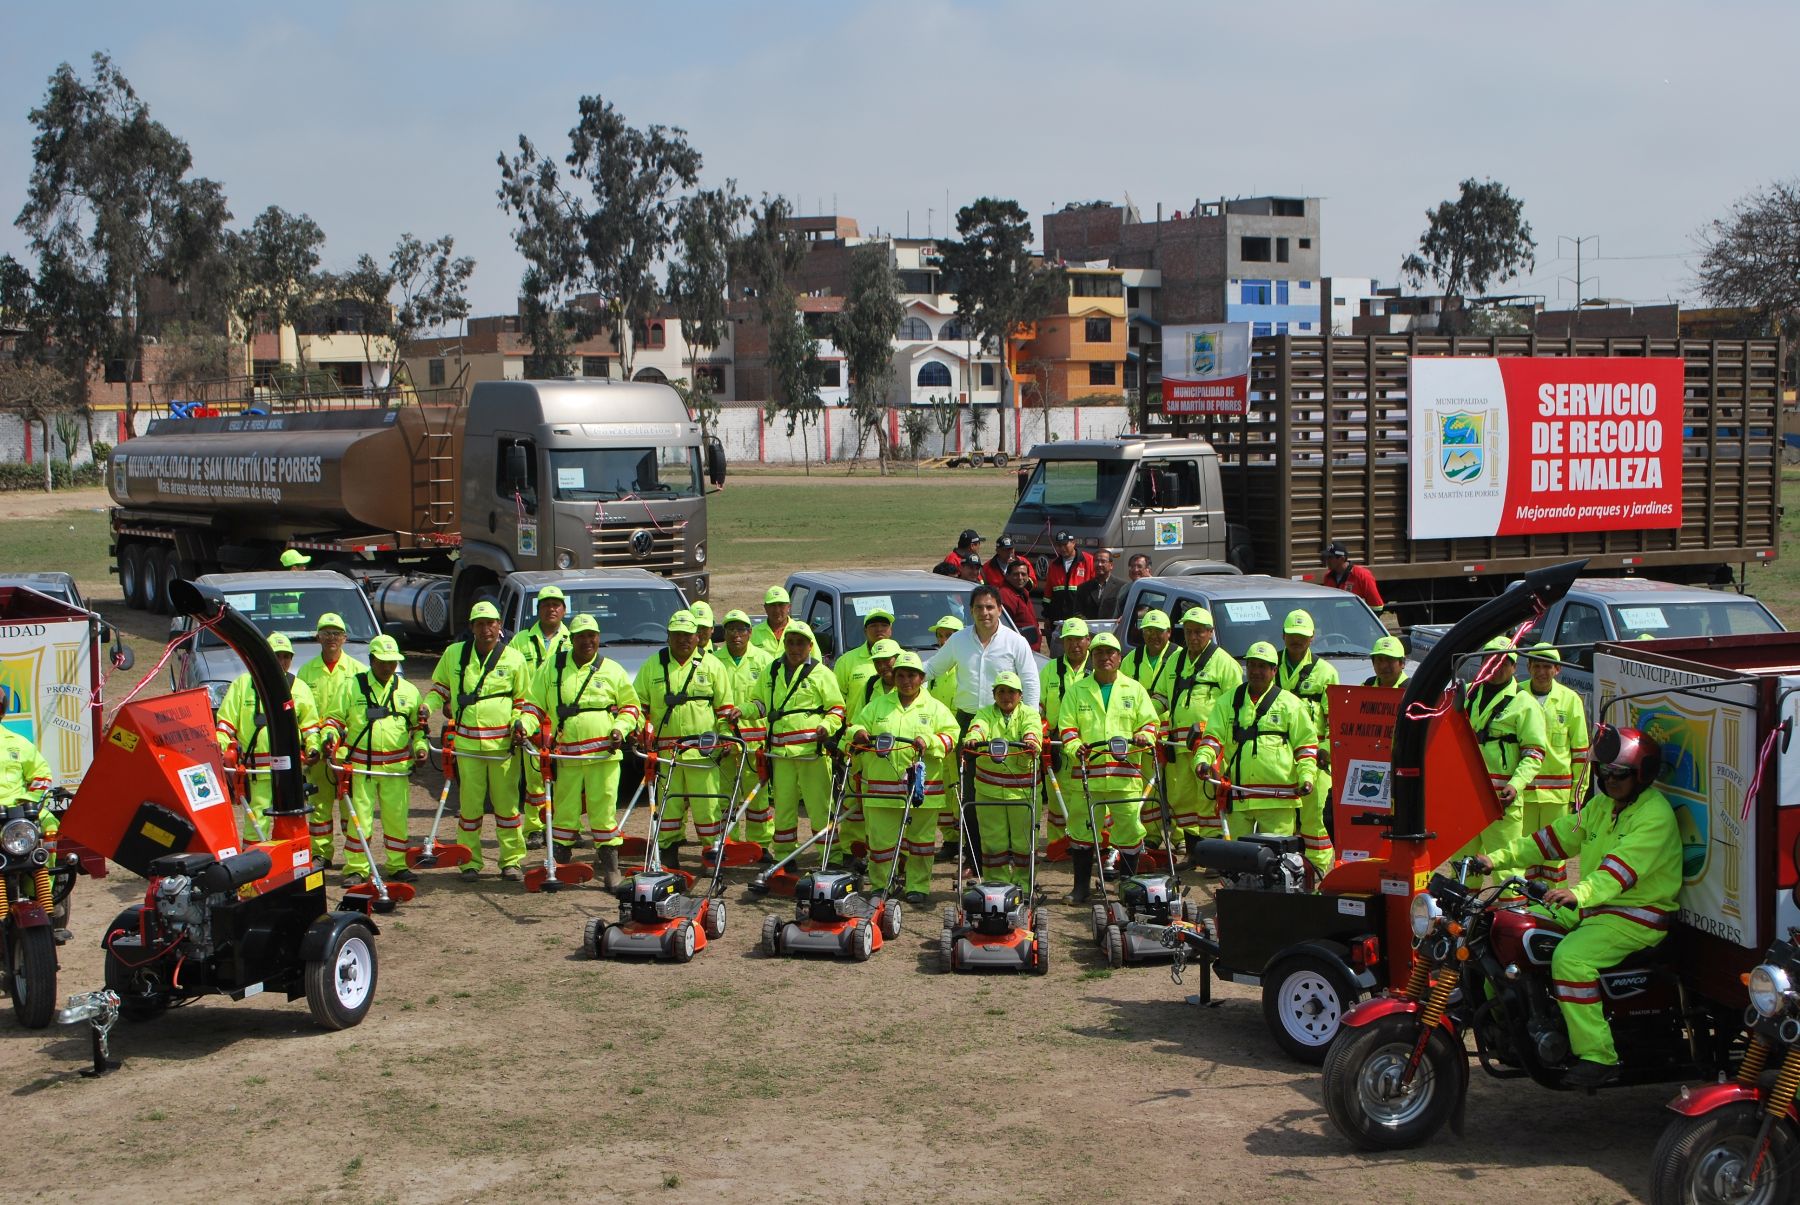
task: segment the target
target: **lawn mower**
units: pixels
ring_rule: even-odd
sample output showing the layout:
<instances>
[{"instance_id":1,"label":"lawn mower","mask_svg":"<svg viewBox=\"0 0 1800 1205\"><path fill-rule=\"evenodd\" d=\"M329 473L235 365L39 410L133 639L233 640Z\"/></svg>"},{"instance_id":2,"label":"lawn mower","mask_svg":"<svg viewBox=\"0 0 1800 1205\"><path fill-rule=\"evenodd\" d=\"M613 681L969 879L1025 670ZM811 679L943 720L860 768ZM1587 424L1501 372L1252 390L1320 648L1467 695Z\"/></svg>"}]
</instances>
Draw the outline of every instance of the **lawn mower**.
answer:
<instances>
[{"instance_id":1,"label":"lawn mower","mask_svg":"<svg viewBox=\"0 0 1800 1205\"><path fill-rule=\"evenodd\" d=\"M617 924L596 916L588 921L584 933L584 948L591 958L632 957L666 958L685 964L711 941L723 937L727 923L727 906L722 894L724 859L715 859L712 877L705 895L689 895L695 878L682 872L662 869L658 842L647 842L645 866L626 877L614 890L621 909ZM682 741L677 748L694 748L710 753L720 741L742 744L740 739L708 732ZM650 786L653 817L651 833L659 832L671 798L667 794L659 803L654 785Z\"/></svg>"},{"instance_id":2,"label":"lawn mower","mask_svg":"<svg viewBox=\"0 0 1800 1205\"><path fill-rule=\"evenodd\" d=\"M1166 870L1145 869L1134 861L1128 862L1117 887L1117 899L1108 899L1104 876L1100 876L1100 901L1091 907L1092 934L1113 967L1173 956L1158 937L1128 932L1133 923L1165 926L1176 920L1199 919L1199 906L1185 899L1179 875L1171 866ZM1085 759L1090 763L1101 756L1123 762L1130 751L1130 739L1120 736L1086 750ZM1095 834L1100 833L1099 816L1092 797L1090 775L1082 773L1084 798ZM1161 824L1166 849L1173 837L1168 806L1162 807ZM1153 761L1144 801L1157 796L1157 769Z\"/></svg>"},{"instance_id":3,"label":"lawn mower","mask_svg":"<svg viewBox=\"0 0 1800 1205\"><path fill-rule=\"evenodd\" d=\"M862 876L853 871L831 870L832 837L844 812L849 774L844 774L828 825L814 839L822 838L822 852L819 869L799 879L795 887L795 919L784 923L777 915L765 918L761 945L766 953L773 956L801 953L831 954L865 962L886 941L897 938L901 930L903 905L894 895L893 875L900 874L898 850L886 891L865 892ZM904 835L913 810L923 803L926 782L924 762L915 762L904 771L905 792L899 831ZM876 735L858 751L889 758L897 748L911 748L885 733Z\"/></svg>"},{"instance_id":4,"label":"lawn mower","mask_svg":"<svg viewBox=\"0 0 1800 1205\"><path fill-rule=\"evenodd\" d=\"M1020 801L971 801L967 808L958 808L959 826L955 882L963 884L963 857L968 845L966 826L971 810L986 808L1023 808L1030 819L1030 851L1027 864L1027 884L1023 892L1016 884L989 880L984 876L962 887L958 904L946 908L939 943L939 970L946 972L975 969L1027 970L1040 975L1048 972L1050 952L1047 915L1042 908L1037 885L1037 799L1042 756L1032 758L1031 796ZM998 739L988 742L982 755L1002 765L1009 756L1040 751L1021 743Z\"/></svg>"},{"instance_id":5,"label":"lawn mower","mask_svg":"<svg viewBox=\"0 0 1800 1205\"><path fill-rule=\"evenodd\" d=\"M774 890L784 895L792 895L800 877L789 868L800 856L815 845L832 837L841 821L840 803L852 776L847 767L839 767L839 773L835 774L833 802L827 824L811 834L789 854L772 864L749 882L748 888L753 894L762 895ZM818 760L823 753L794 759L803 761Z\"/></svg>"},{"instance_id":6,"label":"lawn mower","mask_svg":"<svg viewBox=\"0 0 1800 1205\"><path fill-rule=\"evenodd\" d=\"M315 1023L333 1030L356 1025L368 1013L376 985L375 926L364 897L352 897L336 910L327 906L323 872L313 864L306 820L308 811L299 731L285 677L257 629L213 590L178 580L169 590L177 609L213 631L243 659L262 698L270 702L271 838L241 849L206 690L196 689L122 705L64 819L59 837L88 847L149 880L144 902L123 910L105 929L105 986L118 995L125 1018L141 1021L202 996L221 994L237 1000L272 991L306 997Z\"/></svg>"}]
</instances>

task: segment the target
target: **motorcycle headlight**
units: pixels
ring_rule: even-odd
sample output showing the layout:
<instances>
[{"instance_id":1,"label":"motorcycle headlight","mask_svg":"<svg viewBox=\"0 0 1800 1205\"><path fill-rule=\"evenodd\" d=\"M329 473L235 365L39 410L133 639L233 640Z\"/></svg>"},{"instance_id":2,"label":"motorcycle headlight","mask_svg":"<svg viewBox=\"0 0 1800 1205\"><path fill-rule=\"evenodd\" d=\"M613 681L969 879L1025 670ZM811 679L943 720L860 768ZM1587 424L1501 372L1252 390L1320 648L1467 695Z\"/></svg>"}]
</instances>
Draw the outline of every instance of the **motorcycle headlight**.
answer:
<instances>
[{"instance_id":1,"label":"motorcycle headlight","mask_svg":"<svg viewBox=\"0 0 1800 1205\"><path fill-rule=\"evenodd\" d=\"M1414 897L1410 906L1410 920L1413 936L1417 939L1422 939L1430 932L1442 915L1442 911L1436 900L1428 894L1421 894Z\"/></svg>"},{"instance_id":2,"label":"motorcycle headlight","mask_svg":"<svg viewBox=\"0 0 1800 1205\"><path fill-rule=\"evenodd\" d=\"M1784 1011L1793 993L1793 986L1789 976L1783 969L1769 964L1758 965L1751 973L1748 982L1748 993L1751 1004L1758 1014L1766 1018L1775 1017Z\"/></svg>"},{"instance_id":3,"label":"motorcycle headlight","mask_svg":"<svg viewBox=\"0 0 1800 1205\"><path fill-rule=\"evenodd\" d=\"M207 682L206 687L212 709L216 712L222 704L230 686L230 682Z\"/></svg>"},{"instance_id":4,"label":"motorcycle headlight","mask_svg":"<svg viewBox=\"0 0 1800 1205\"><path fill-rule=\"evenodd\" d=\"M30 853L41 842L41 833L37 824L30 819L18 818L10 821L0 828L0 849L9 857L22 857Z\"/></svg>"}]
</instances>

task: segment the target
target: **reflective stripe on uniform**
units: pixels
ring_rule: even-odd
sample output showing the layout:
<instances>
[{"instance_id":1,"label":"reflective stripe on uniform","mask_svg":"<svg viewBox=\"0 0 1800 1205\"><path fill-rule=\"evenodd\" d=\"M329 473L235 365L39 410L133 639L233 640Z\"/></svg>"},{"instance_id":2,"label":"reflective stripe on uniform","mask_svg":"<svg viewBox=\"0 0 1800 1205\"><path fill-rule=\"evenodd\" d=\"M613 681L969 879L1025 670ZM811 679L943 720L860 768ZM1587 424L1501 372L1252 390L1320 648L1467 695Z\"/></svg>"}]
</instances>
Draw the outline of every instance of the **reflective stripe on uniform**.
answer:
<instances>
[{"instance_id":1,"label":"reflective stripe on uniform","mask_svg":"<svg viewBox=\"0 0 1800 1205\"><path fill-rule=\"evenodd\" d=\"M1581 909L1581 919L1597 916L1611 916L1631 921L1645 927L1660 931L1666 931L1672 927L1674 914L1660 909L1642 906L1603 905Z\"/></svg>"},{"instance_id":2,"label":"reflective stripe on uniform","mask_svg":"<svg viewBox=\"0 0 1800 1205\"><path fill-rule=\"evenodd\" d=\"M1573 981L1553 980L1551 990L1552 997L1561 1003L1584 1004L1600 1004L1600 988L1598 980L1582 981Z\"/></svg>"}]
</instances>

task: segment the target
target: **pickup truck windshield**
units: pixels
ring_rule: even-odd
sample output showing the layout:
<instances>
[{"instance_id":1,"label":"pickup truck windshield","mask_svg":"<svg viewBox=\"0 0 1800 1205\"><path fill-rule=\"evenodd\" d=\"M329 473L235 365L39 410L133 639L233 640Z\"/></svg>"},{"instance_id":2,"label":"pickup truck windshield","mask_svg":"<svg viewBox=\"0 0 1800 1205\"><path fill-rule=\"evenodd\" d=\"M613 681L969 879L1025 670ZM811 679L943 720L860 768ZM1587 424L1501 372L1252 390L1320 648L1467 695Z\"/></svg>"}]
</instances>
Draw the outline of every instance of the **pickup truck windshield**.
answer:
<instances>
[{"instance_id":1,"label":"pickup truck windshield","mask_svg":"<svg viewBox=\"0 0 1800 1205\"><path fill-rule=\"evenodd\" d=\"M1225 650L1240 659L1252 643L1266 640L1280 650L1283 646L1282 624L1289 610L1304 609L1313 617L1316 632L1312 646L1315 655L1366 656L1373 643L1387 632L1362 600L1347 594L1343 598L1323 599L1316 597L1237 599L1214 600L1209 608L1215 619L1217 640Z\"/></svg>"},{"instance_id":2,"label":"pickup truck windshield","mask_svg":"<svg viewBox=\"0 0 1800 1205\"><path fill-rule=\"evenodd\" d=\"M1017 502L1009 526L1061 525L1102 526L1107 523L1132 474L1132 462L1104 460L1065 460L1048 459L1040 461Z\"/></svg>"},{"instance_id":3,"label":"pickup truck windshield","mask_svg":"<svg viewBox=\"0 0 1800 1205\"><path fill-rule=\"evenodd\" d=\"M367 643L378 634L367 602L359 590L342 587L311 587L296 589L269 588L253 590L224 589L223 595L226 601L245 616L266 636L280 633L296 639L311 639L316 635L318 618L330 612L343 617L349 643ZM198 641L204 647L221 647L224 643L210 630L204 630Z\"/></svg>"},{"instance_id":4,"label":"pickup truck windshield","mask_svg":"<svg viewBox=\"0 0 1800 1205\"><path fill-rule=\"evenodd\" d=\"M967 624L969 620L968 592L925 590L894 590L861 594L847 594L843 597L840 614L845 648L855 648L863 643L863 626L866 615L877 608L890 611L895 615L892 637L902 648L928 654L939 647L930 626L945 615L953 615ZM1003 615L1003 622L1012 627L1009 619Z\"/></svg>"},{"instance_id":5,"label":"pickup truck windshield","mask_svg":"<svg viewBox=\"0 0 1800 1205\"><path fill-rule=\"evenodd\" d=\"M1654 638L1709 636L1773 632L1782 630L1775 618L1759 603L1750 599L1722 599L1718 601L1672 603L1616 604L1609 606L1619 640L1634 640L1646 634Z\"/></svg>"},{"instance_id":6,"label":"pickup truck windshield","mask_svg":"<svg viewBox=\"0 0 1800 1205\"><path fill-rule=\"evenodd\" d=\"M628 645L662 645L666 643L666 622L668 615L679 608L681 600L677 590L588 586L562 585L567 599L566 622L581 614L593 615L599 626L602 647ZM523 624L528 627L535 616L527 614Z\"/></svg>"},{"instance_id":7,"label":"pickup truck windshield","mask_svg":"<svg viewBox=\"0 0 1800 1205\"><path fill-rule=\"evenodd\" d=\"M700 456L697 448L667 447L661 448L551 449L549 460L555 499L563 501L608 501L630 496L649 498L697 497L703 493Z\"/></svg>"}]
</instances>

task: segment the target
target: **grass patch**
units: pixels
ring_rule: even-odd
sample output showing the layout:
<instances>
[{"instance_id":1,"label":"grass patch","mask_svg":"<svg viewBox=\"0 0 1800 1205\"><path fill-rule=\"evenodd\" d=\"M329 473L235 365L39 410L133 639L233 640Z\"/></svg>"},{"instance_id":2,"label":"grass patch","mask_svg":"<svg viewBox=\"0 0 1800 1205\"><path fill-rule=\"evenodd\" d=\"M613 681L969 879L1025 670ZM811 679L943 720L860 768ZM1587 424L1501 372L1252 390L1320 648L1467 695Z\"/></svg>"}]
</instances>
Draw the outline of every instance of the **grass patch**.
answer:
<instances>
[{"instance_id":1,"label":"grass patch","mask_svg":"<svg viewBox=\"0 0 1800 1205\"><path fill-rule=\"evenodd\" d=\"M1090 968L1083 971L1077 980L1083 982L1110 979L1112 972L1110 968Z\"/></svg>"},{"instance_id":2,"label":"grass patch","mask_svg":"<svg viewBox=\"0 0 1800 1205\"><path fill-rule=\"evenodd\" d=\"M88 510L49 518L9 520L0 539L0 563L19 571L58 570L68 572L81 581L106 580L111 562L107 555L110 533L107 514ZM954 545L954 533L949 546Z\"/></svg>"}]
</instances>

